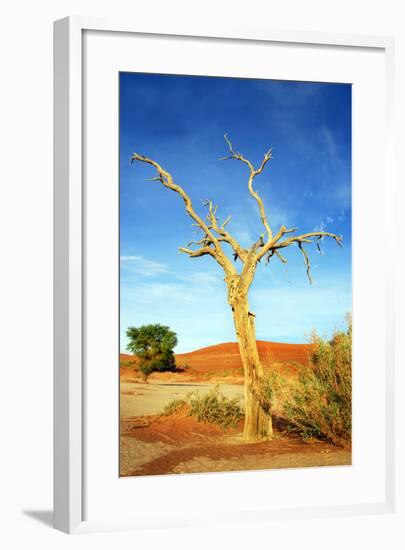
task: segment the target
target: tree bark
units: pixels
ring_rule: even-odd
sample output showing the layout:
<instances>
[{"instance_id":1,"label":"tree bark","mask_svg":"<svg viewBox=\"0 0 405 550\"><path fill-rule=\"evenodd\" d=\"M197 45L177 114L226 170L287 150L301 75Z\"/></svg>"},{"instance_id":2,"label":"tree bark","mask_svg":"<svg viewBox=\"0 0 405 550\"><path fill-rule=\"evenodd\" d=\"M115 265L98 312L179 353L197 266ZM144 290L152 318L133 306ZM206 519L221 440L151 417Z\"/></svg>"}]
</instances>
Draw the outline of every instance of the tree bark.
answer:
<instances>
[{"instance_id":1,"label":"tree bark","mask_svg":"<svg viewBox=\"0 0 405 550\"><path fill-rule=\"evenodd\" d=\"M243 439L247 441L255 441L263 439L270 439L273 434L271 412L269 400L264 393L264 371L258 354L255 331L255 317L249 310L247 291L233 292L230 288L230 303L233 313L235 328L239 346L240 354L244 370L244 382L245 416Z\"/></svg>"}]
</instances>

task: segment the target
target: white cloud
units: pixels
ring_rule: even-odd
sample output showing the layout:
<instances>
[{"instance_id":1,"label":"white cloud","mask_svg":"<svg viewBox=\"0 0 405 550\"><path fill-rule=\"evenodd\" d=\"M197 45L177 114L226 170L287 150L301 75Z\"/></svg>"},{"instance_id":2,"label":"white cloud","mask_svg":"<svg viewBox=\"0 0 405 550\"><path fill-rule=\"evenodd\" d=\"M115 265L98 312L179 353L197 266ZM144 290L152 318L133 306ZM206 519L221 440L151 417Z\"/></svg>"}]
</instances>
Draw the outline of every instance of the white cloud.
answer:
<instances>
[{"instance_id":1,"label":"white cloud","mask_svg":"<svg viewBox=\"0 0 405 550\"><path fill-rule=\"evenodd\" d=\"M238 229L233 232L234 237L239 241L239 242L242 246L247 247L251 246L257 239L257 237L255 238L252 233L249 229Z\"/></svg>"},{"instance_id":2,"label":"white cloud","mask_svg":"<svg viewBox=\"0 0 405 550\"><path fill-rule=\"evenodd\" d=\"M332 166L336 166L340 165L342 161L340 157L335 137L328 127L322 126L320 130L320 141L324 143L328 156L328 160Z\"/></svg>"},{"instance_id":3,"label":"white cloud","mask_svg":"<svg viewBox=\"0 0 405 550\"><path fill-rule=\"evenodd\" d=\"M326 227L326 225L322 220L319 224L313 227L313 231L321 231L319 232L325 231Z\"/></svg>"},{"instance_id":4,"label":"white cloud","mask_svg":"<svg viewBox=\"0 0 405 550\"><path fill-rule=\"evenodd\" d=\"M218 285L223 279L218 268L216 273L212 272L194 272L187 275L177 275L176 277L178 280L197 285L199 287L208 287L210 288Z\"/></svg>"},{"instance_id":5,"label":"white cloud","mask_svg":"<svg viewBox=\"0 0 405 550\"><path fill-rule=\"evenodd\" d=\"M161 263L146 259L144 257L135 255L130 256L121 256L120 261L123 269L127 269L129 271L133 273L137 273L146 276L155 276L169 271L167 265Z\"/></svg>"}]
</instances>

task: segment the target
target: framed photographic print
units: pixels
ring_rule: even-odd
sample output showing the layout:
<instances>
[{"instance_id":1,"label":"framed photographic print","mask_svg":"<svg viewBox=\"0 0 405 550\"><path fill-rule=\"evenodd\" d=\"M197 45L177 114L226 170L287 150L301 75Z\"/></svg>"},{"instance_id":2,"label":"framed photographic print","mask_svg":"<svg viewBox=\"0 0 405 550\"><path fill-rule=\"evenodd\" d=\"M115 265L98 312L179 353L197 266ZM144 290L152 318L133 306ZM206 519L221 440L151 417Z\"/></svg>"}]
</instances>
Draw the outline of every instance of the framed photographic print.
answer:
<instances>
[{"instance_id":1,"label":"framed photographic print","mask_svg":"<svg viewBox=\"0 0 405 550\"><path fill-rule=\"evenodd\" d=\"M232 32L182 29L138 29L134 25L70 17L55 23L55 526L67 532L154 526L185 525L214 521L389 512L394 503L393 296L390 244L384 236L393 229L392 122L392 40L385 38L236 30ZM376 250L385 249L387 262L376 262ZM382 445L374 445L377 432Z\"/></svg>"}]
</instances>

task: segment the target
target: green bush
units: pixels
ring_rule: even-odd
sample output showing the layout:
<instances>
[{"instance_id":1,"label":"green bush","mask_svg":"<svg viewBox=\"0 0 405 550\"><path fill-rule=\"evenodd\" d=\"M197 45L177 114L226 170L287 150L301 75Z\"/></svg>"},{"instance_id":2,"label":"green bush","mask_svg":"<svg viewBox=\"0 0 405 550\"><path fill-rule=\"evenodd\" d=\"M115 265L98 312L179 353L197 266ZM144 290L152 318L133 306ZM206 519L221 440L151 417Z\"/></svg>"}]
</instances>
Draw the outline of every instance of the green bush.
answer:
<instances>
[{"instance_id":1,"label":"green bush","mask_svg":"<svg viewBox=\"0 0 405 550\"><path fill-rule=\"evenodd\" d=\"M168 416L176 413L187 405L187 401L182 399L177 399L170 401L165 407L163 411L163 415Z\"/></svg>"},{"instance_id":2,"label":"green bush","mask_svg":"<svg viewBox=\"0 0 405 550\"><path fill-rule=\"evenodd\" d=\"M235 427L244 415L243 409L241 408L239 398L228 399L220 391L218 385L205 394L201 395L197 392L190 395L190 415L196 417L198 421L205 422L216 423L225 429L231 427Z\"/></svg>"},{"instance_id":3,"label":"green bush","mask_svg":"<svg viewBox=\"0 0 405 550\"><path fill-rule=\"evenodd\" d=\"M198 421L206 423L214 423L219 425L223 428L235 427L244 415L243 410L240 405L239 398L228 399L220 392L218 384L206 394L201 394L198 392L192 392L187 396L187 400L179 399L174 400L168 403L164 409L163 414L166 415L174 414L184 407L188 406L188 415L196 418Z\"/></svg>"},{"instance_id":4,"label":"green bush","mask_svg":"<svg viewBox=\"0 0 405 550\"><path fill-rule=\"evenodd\" d=\"M352 328L349 318L347 331L336 332L331 341L326 341L314 334L312 339L315 347L310 359L310 366L300 371L298 383L292 386L289 396L285 398L283 413L287 420L291 431L300 435L304 438L314 437L319 439L323 439L338 445L344 445L351 440L352 390L351 371Z\"/></svg>"},{"instance_id":5,"label":"green bush","mask_svg":"<svg viewBox=\"0 0 405 550\"><path fill-rule=\"evenodd\" d=\"M269 413L274 410L276 405L281 401L282 403L285 399L285 394L289 387L286 378L276 371L275 370L271 370L261 379L260 389L265 409Z\"/></svg>"}]
</instances>

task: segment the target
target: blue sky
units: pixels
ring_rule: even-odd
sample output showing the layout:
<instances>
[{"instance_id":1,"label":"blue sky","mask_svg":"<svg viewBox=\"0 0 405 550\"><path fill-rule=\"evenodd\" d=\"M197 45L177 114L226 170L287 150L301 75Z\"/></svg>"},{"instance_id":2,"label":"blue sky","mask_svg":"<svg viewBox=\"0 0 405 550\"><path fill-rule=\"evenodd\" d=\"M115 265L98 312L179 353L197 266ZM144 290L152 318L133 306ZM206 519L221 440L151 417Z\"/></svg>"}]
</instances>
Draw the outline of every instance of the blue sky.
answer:
<instances>
[{"instance_id":1,"label":"blue sky","mask_svg":"<svg viewBox=\"0 0 405 550\"><path fill-rule=\"evenodd\" d=\"M199 235L185 211L180 197L157 182L145 181L155 175L152 167L139 163L129 164L134 151L152 157L167 169L192 198L195 209L205 218L204 200L209 199L218 204L217 214L223 221L230 213L233 217L226 228L247 247L263 232L255 201L247 191L247 167L236 161L218 161L228 151L223 135L226 131L236 149L258 166L269 147L273 147L273 158L253 184L264 200L273 232L283 223L289 227L298 226L300 233L320 229L343 235L343 247L339 248L334 241L324 240L320 256L314 244L306 247L312 263L313 285L309 285L301 252L294 245L284 253L289 262L284 265L274 257L268 266L259 265L250 293L250 308L256 315L257 339L303 343L312 328L325 335L344 325L344 317L351 307L351 85L226 78L120 73L120 188L121 350L126 351L126 327L150 323L167 324L178 334L177 353L236 339L221 269L211 257L191 258L177 251Z\"/></svg>"}]
</instances>

